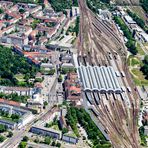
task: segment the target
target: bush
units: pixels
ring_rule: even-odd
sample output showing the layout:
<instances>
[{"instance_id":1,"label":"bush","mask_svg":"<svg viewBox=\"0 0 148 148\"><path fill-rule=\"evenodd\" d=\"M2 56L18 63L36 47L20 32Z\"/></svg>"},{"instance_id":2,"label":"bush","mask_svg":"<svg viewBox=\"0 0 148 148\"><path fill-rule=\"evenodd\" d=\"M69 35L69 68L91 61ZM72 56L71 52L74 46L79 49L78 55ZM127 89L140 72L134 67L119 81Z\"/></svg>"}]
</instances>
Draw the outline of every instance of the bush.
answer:
<instances>
[{"instance_id":1,"label":"bush","mask_svg":"<svg viewBox=\"0 0 148 148\"><path fill-rule=\"evenodd\" d=\"M51 69L48 73L50 75L54 75L55 71L55 69Z\"/></svg>"},{"instance_id":2,"label":"bush","mask_svg":"<svg viewBox=\"0 0 148 148\"><path fill-rule=\"evenodd\" d=\"M62 79L62 75L59 75L58 82L62 82L63 78Z\"/></svg>"},{"instance_id":3,"label":"bush","mask_svg":"<svg viewBox=\"0 0 148 148\"><path fill-rule=\"evenodd\" d=\"M148 81L148 55L146 55L143 61L143 65L144 64L141 68L140 70L142 71L145 76L145 77Z\"/></svg>"},{"instance_id":4,"label":"bush","mask_svg":"<svg viewBox=\"0 0 148 148\"><path fill-rule=\"evenodd\" d=\"M3 142L5 139L5 137L1 135L0 136L0 142Z\"/></svg>"},{"instance_id":5,"label":"bush","mask_svg":"<svg viewBox=\"0 0 148 148\"><path fill-rule=\"evenodd\" d=\"M24 136L22 141L28 142L27 141L30 139L26 136Z\"/></svg>"},{"instance_id":6,"label":"bush","mask_svg":"<svg viewBox=\"0 0 148 148\"><path fill-rule=\"evenodd\" d=\"M18 147L21 148L26 148L27 144L28 143L23 141L21 142L20 143Z\"/></svg>"},{"instance_id":7,"label":"bush","mask_svg":"<svg viewBox=\"0 0 148 148\"><path fill-rule=\"evenodd\" d=\"M49 145L51 142L51 138L49 137L45 137L44 142L44 143Z\"/></svg>"},{"instance_id":8,"label":"bush","mask_svg":"<svg viewBox=\"0 0 148 148\"><path fill-rule=\"evenodd\" d=\"M61 143L57 142L56 147L60 147L59 148L61 147Z\"/></svg>"},{"instance_id":9,"label":"bush","mask_svg":"<svg viewBox=\"0 0 148 148\"><path fill-rule=\"evenodd\" d=\"M0 124L0 133L2 133L6 131L7 129L5 125Z\"/></svg>"},{"instance_id":10,"label":"bush","mask_svg":"<svg viewBox=\"0 0 148 148\"><path fill-rule=\"evenodd\" d=\"M53 141L51 145L54 146L56 145L55 141Z\"/></svg>"},{"instance_id":11,"label":"bush","mask_svg":"<svg viewBox=\"0 0 148 148\"><path fill-rule=\"evenodd\" d=\"M13 135L14 134L10 131L9 130L7 138L8 137L12 137Z\"/></svg>"},{"instance_id":12,"label":"bush","mask_svg":"<svg viewBox=\"0 0 148 148\"><path fill-rule=\"evenodd\" d=\"M39 139L37 137L34 141L35 143L39 143Z\"/></svg>"},{"instance_id":13,"label":"bush","mask_svg":"<svg viewBox=\"0 0 148 148\"><path fill-rule=\"evenodd\" d=\"M67 128L63 128L62 130L62 134L68 133L68 129Z\"/></svg>"},{"instance_id":14,"label":"bush","mask_svg":"<svg viewBox=\"0 0 148 148\"><path fill-rule=\"evenodd\" d=\"M41 78L37 78L36 77L35 82L42 82L44 80Z\"/></svg>"}]
</instances>

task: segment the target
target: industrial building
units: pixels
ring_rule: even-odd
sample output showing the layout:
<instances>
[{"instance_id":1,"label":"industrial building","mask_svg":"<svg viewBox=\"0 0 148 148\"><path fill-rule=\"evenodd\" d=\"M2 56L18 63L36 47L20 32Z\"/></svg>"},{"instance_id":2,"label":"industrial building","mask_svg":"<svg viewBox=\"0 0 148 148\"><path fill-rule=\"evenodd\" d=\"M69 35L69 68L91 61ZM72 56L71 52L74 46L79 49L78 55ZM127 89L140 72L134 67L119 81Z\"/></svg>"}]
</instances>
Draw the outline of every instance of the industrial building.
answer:
<instances>
[{"instance_id":1,"label":"industrial building","mask_svg":"<svg viewBox=\"0 0 148 148\"><path fill-rule=\"evenodd\" d=\"M93 66L79 66L78 68L79 76L83 86L84 91L93 91L103 93L121 93L121 88L119 84L118 79L113 68L114 67L108 66L109 67L101 66L102 67L97 66L91 67Z\"/></svg>"}]
</instances>

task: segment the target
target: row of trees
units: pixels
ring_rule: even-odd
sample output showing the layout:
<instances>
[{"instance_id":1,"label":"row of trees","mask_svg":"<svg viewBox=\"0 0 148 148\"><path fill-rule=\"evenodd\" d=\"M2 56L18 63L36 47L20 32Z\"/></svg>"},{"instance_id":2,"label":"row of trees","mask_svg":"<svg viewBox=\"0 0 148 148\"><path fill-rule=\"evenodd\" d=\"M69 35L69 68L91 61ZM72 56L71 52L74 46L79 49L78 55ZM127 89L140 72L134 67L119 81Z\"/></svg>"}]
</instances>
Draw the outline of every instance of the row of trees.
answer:
<instances>
[{"instance_id":1,"label":"row of trees","mask_svg":"<svg viewBox=\"0 0 148 148\"><path fill-rule=\"evenodd\" d=\"M72 128L77 136L79 136L78 130L76 125L78 124L76 123L80 123L81 127L82 125L85 130L86 130L88 137L92 142L94 146L94 147L107 148L111 147L111 145L105 138L98 128L92 120L88 113L83 109L81 108L79 109L74 107L70 107L69 109L68 107L68 111L66 116L67 118L67 122Z\"/></svg>"},{"instance_id":2,"label":"row of trees","mask_svg":"<svg viewBox=\"0 0 148 148\"><path fill-rule=\"evenodd\" d=\"M74 6L78 6L78 1L76 0L65 0L67 1L63 0L55 0L57 1L53 0L49 0L49 1L51 5L54 9L54 10L58 12L63 11L65 11L65 9L71 9L73 5Z\"/></svg>"},{"instance_id":3,"label":"row of trees","mask_svg":"<svg viewBox=\"0 0 148 148\"><path fill-rule=\"evenodd\" d=\"M133 19L138 25L139 26L145 30L147 32L148 32L148 28L147 30L144 20L143 22L143 19L142 19L137 15L128 9L127 12L129 15L129 17L130 15Z\"/></svg>"},{"instance_id":4,"label":"row of trees","mask_svg":"<svg viewBox=\"0 0 148 148\"><path fill-rule=\"evenodd\" d=\"M143 61L143 67L142 65L141 70L145 76L145 77L148 81L148 55L146 55Z\"/></svg>"},{"instance_id":5,"label":"row of trees","mask_svg":"<svg viewBox=\"0 0 148 148\"><path fill-rule=\"evenodd\" d=\"M0 94L0 98L4 98L5 99L14 101L22 103L26 103L28 98L28 96L20 96L16 93L9 94L5 94L1 92Z\"/></svg>"},{"instance_id":6,"label":"row of trees","mask_svg":"<svg viewBox=\"0 0 148 148\"><path fill-rule=\"evenodd\" d=\"M132 54L136 55L138 52L138 50L136 48L136 43L135 39L134 39L132 34L125 23L124 22L119 16L115 16L114 18L115 22L119 25L124 34L124 35L128 40L128 42L126 44L127 47Z\"/></svg>"},{"instance_id":7,"label":"row of trees","mask_svg":"<svg viewBox=\"0 0 148 148\"><path fill-rule=\"evenodd\" d=\"M39 70L39 68L32 64L28 63L27 59L26 58L19 55L13 52L11 48L3 47L5 46L0 45L0 77L1 77L0 81L0 85L15 86L19 86L21 85L17 79L15 77L16 74L23 74L26 81L26 86L30 86L28 80L28 79L33 78L34 78L36 74Z\"/></svg>"},{"instance_id":8,"label":"row of trees","mask_svg":"<svg viewBox=\"0 0 148 148\"><path fill-rule=\"evenodd\" d=\"M147 14L148 12L148 0L140 0L141 3L143 8L146 12Z\"/></svg>"},{"instance_id":9,"label":"row of trees","mask_svg":"<svg viewBox=\"0 0 148 148\"><path fill-rule=\"evenodd\" d=\"M110 1L112 0L86 0L88 8L92 10L93 12L98 13L98 9L105 9L110 7Z\"/></svg>"},{"instance_id":10,"label":"row of trees","mask_svg":"<svg viewBox=\"0 0 148 148\"><path fill-rule=\"evenodd\" d=\"M70 26L67 31L66 34L67 35L70 33L68 32L72 33L72 35L75 33L77 37L79 33L79 25L80 19L81 18L77 17L75 22L75 26Z\"/></svg>"},{"instance_id":11,"label":"row of trees","mask_svg":"<svg viewBox=\"0 0 148 148\"><path fill-rule=\"evenodd\" d=\"M43 3L43 0L13 0L14 3L20 2L23 3ZM8 1L10 0L5 0Z\"/></svg>"},{"instance_id":12,"label":"row of trees","mask_svg":"<svg viewBox=\"0 0 148 148\"><path fill-rule=\"evenodd\" d=\"M80 18L78 17L77 16L75 24L74 31L76 34L77 37L79 33L79 28Z\"/></svg>"},{"instance_id":13,"label":"row of trees","mask_svg":"<svg viewBox=\"0 0 148 148\"><path fill-rule=\"evenodd\" d=\"M141 140L141 145L146 146L147 146L147 143L146 138L144 134L144 126L141 126L139 129L139 133Z\"/></svg>"},{"instance_id":14,"label":"row of trees","mask_svg":"<svg viewBox=\"0 0 148 148\"><path fill-rule=\"evenodd\" d=\"M4 111L0 110L0 116L7 118L15 122L19 122L18 121L20 117L18 114L11 114L10 116L9 112Z\"/></svg>"}]
</instances>

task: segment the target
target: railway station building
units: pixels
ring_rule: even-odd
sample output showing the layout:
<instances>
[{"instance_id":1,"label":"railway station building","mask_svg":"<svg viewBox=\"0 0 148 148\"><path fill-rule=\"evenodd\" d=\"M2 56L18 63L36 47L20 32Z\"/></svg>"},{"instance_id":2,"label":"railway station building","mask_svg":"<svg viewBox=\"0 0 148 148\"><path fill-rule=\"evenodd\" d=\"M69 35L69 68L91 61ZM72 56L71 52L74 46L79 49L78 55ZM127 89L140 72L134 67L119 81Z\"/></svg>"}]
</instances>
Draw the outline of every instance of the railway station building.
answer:
<instances>
[{"instance_id":1,"label":"railway station building","mask_svg":"<svg viewBox=\"0 0 148 148\"><path fill-rule=\"evenodd\" d=\"M121 93L121 88L119 84L118 79L113 68L114 67L108 66L109 67L101 66L102 67L96 66L79 66L78 69L79 76L83 86L83 90L86 91L103 93Z\"/></svg>"}]
</instances>

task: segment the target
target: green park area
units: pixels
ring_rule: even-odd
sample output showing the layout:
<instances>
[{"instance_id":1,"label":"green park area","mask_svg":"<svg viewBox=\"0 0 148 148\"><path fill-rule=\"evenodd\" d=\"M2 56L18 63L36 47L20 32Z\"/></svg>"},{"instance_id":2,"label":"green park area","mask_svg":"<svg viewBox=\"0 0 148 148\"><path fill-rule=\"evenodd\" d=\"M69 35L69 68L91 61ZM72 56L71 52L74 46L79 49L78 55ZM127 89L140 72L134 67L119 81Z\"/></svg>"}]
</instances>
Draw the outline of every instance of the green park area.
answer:
<instances>
[{"instance_id":1,"label":"green park area","mask_svg":"<svg viewBox=\"0 0 148 148\"><path fill-rule=\"evenodd\" d=\"M138 53L138 55L142 56L146 54L145 53L139 43L137 43L136 46Z\"/></svg>"},{"instance_id":2,"label":"green park area","mask_svg":"<svg viewBox=\"0 0 148 148\"><path fill-rule=\"evenodd\" d=\"M36 73L39 71L39 68L32 64L28 62L26 58L12 51L12 48L5 47L1 45L0 46L0 63L4 63L2 64L0 64L0 85L11 86L17 86L32 87L33 85L33 83L28 80L34 78L35 78Z\"/></svg>"},{"instance_id":3,"label":"green park area","mask_svg":"<svg viewBox=\"0 0 148 148\"><path fill-rule=\"evenodd\" d=\"M141 61L138 57L131 55L128 57L128 61L127 61L129 66L130 74L131 72L134 81L137 86L143 86L141 85L148 86L148 79L147 81L146 77L143 72L142 69L147 70L144 65L145 65L142 60Z\"/></svg>"},{"instance_id":4,"label":"green park area","mask_svg":"<svg viewBox=\"0 0 148 148\"><path fill-rule=\"evenodd\" d=\"M88 136L88 139L92 142L93 146L93 147L100 148L98 147L103 148L110 148L111 146L110 142L106 140L102 133L101 132L95 124L89 115L85 110L86 109L81 108L79 109L75 107L69 106L71 107L68 107L66 118L68 120L66 120L68 125L70 125L73 131L78 138L79 136L79 131L77 126L78 122L85 130Z\"/></svg>"}]
</instances>

